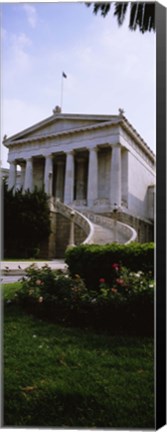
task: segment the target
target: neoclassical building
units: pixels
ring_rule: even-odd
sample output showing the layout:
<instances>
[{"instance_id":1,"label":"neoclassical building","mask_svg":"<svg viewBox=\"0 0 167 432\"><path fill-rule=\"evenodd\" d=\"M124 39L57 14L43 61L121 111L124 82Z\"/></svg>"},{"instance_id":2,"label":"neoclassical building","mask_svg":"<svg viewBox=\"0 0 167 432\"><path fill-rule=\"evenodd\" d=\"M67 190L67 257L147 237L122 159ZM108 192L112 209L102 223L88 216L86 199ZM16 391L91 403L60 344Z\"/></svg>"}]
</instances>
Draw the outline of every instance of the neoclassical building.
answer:
<instances>
[{"instance_id":1,"label":"neoclassical building","mask_svg":"<svg viewBox=\"0 0 167 432\"><path fill-rule=\"evenodd\" d=\"M20 180L20 188L32 191L34 187L45 189L46 193L71 206L81 209L87 208L99 213L111 213L115 205L123 213L147 220L153 219L153 202L155 179L155 156L151 150L124 115L124 111L120 109L118 115L98 115L66 114L61 112L60 108L56 107L53 111L53 115L46 119L11 137L4 137L3 144L9 149L8 160L10 166L8 184L9 189L16 186L17 165L21 167Z\"/></svg>"}]
</instances>

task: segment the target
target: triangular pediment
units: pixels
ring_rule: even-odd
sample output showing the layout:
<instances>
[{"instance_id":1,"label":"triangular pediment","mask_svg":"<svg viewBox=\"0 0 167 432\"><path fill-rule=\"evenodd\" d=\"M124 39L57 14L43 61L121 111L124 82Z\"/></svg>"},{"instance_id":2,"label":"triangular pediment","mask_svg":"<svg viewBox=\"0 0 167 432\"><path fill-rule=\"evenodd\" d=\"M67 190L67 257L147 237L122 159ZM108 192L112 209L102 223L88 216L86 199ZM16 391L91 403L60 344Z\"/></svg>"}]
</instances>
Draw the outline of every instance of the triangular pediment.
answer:
<instances>
[{"instance_id":1,"label":"triangular pediment","mask_svg":"<svg viewBox=\"0 0 167 432\"><path fill-rule=\"evenodd\" d=\"M47 136L54 134L66 132L94 125L108 121L112 121L111 120L113 116L97 115L63 114L56 114L22 131L7 139L5 143L7 145L10 140L10 143L14 143L15 141L22 140L30 138L35 138Z\"/></svg>"}]
</instances>

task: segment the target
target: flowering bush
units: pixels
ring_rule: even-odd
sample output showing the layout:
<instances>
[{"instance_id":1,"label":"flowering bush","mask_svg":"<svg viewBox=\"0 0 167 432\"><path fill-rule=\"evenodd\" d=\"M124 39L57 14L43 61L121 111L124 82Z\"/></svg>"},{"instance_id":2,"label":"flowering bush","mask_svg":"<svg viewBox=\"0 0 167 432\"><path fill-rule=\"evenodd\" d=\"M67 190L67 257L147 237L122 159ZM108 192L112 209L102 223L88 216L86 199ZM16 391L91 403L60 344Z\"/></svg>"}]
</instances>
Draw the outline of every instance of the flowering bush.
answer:
<instances>
[{"instance_id":1,"label":"flowering bush","mask_svg":"<svg viewBox=\"0 0 167 432\"><path fill-rule=\"evenodd\" d=\"M125 267L121 267L121 265L117 263L113 263L111 266L111 274L110 281L106 282L105 278L99 278L99 290L101 298L109 299L113 299L115 296L117 301L126 301L131 299L142 294L151 296L153 301L153 295L154 282L149 273L145 275L143 271L134 272L130 271Z\"/></svg>"},{"instance_id":2,"label":"flowering bush","mask_svg":"<svg viewBox=\"0 0 167 432\"><path fill-rule=\"evenodd\" d=\"M85 299L87 294L87 290L84 283L78 275L72 278L67 274L64 274L61 270L53 271L46 265L39 269L33 263L26 271L26 276L22 280L22 289L18 292L18 296L21 301L32 303L36 302L43 303L47 303L69 305L76 304L77 302Z\"/></svg>"},{"instance_id":3,"label":"flowering bush","mask_svg":"<svg viewBox=\"0 0 167 432\"><path fill-rule=\"evenodd\" d=\"M30 307L31 313L36 313L42 318L46 317L57 322L61 322L79 326L90 326L99 330L104 329L114 333L142 334L146 335L153 334L154 306L154 282L149 274L145 275L142 271L133 272L124 267L119 263L110 263L110 278L106 279L102 274L99 280L99 284L98 289L94 290L87 289L83 280L77 274L72 277L67 273L60 271L52 271L47 265L39 269L34 265L30 266L27 270L26 275L22 282L22 287L17 294L17 298L21 301L23 305Z\"/></svg>"}]
</instances>

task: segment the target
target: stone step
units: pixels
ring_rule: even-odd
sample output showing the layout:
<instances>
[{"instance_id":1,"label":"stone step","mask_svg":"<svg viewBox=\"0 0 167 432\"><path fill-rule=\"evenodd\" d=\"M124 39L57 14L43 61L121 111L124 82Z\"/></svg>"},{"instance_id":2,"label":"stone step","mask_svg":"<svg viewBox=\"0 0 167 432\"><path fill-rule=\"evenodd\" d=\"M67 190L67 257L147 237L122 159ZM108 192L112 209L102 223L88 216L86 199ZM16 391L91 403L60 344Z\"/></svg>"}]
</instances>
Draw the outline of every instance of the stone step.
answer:
<instances>
[{"instance_id":1,"label":"stone step","mask_svg":"<svg viewBox=\"0 0 167 432\"><path fill-rule=\"evenodd\" d=\"M111 243L115 240L114 239L113 231L109 229L102 227L101 225L93 224L94 228L94 233L93 240L95 244L106 244Z\"/></svg>"},{"instance_id":2,"label":"stone step","mask_svg":"<svg viewBox=\"0 0 167 432\"><path fill-rule=\"evenodd\" d=\"M116 242L121 244L126 243L127 239L121 231L117 229L117 230L116 234L114 232L113 227L110 228L106 226L107 222L109 224L111 223L111 219L105 216L102 216L94 213L90 211L84 211L83 213L92 223L94 227L94 231L93 242L97 244L107 244L112 243L116 241ZM115 234L116 238L115 240Z\"/></svg>"}]
</instances>

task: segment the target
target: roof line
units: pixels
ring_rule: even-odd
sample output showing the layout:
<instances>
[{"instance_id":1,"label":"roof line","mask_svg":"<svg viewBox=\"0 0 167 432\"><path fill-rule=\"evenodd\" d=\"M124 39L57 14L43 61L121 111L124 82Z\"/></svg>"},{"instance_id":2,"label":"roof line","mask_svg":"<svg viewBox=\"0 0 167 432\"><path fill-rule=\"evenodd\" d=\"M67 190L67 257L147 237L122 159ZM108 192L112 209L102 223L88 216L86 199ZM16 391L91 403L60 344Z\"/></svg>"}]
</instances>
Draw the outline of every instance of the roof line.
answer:
<instances>
[{"instance_id":1,"label":"roof line","mask_svg":"<svg viewBox=\"0 0 167 432\"><path fill-rule=\"evenodd\" d=\"M152 157L155 158L154 152L150 148L136 130L130 123L125 116L114 115L116 116L109 116L110 120L105 121L100 123L96 123L89 125L79 127L74 129L70 129L66 131L60 131L56 133L52 133L49 135L40 135L35 137L31 137L20 139L14 141L15 144L19 144L28 142L41 140L46 139L51 139L55 137L77 133L83 132L89 130L101 129L105 127L109 127L113 125L121 125L127 129L133 136L138 142L143 151L144 151ZM7 148L11 145L9 143L16 137L18 137L24 133L32 131L36 127L32 125L32 127L6 139L3 143ZM55 115L39 123L35 126L41 127L39 126L46 124L50 119L50 122L54 121ZM61 118L64 116L58 113L57 118ZM84 116L78 114L78 118L79 116L83 117ZM75 115L69 114L70 117ZM105 119L108 116L104 116ZM94 117L99 117L95 115Z\"/></svg>"},{"instance_id":2,"label":"roof line","mask_svg":"<svg viewBox=\"0 0 167 432\"><path fill-rule=\"evenodd\" d=\"M38 129L42 126L45 126L45 124L52 123L56 120L65 119L78 119L87 120L92 119L101 120L105 119L108 121L112 119L113 117L117 118L119 116L115 115L111 115L87 114L82 114L60 113L56 113L51 116L30 126L27 128L13 135L6 139L6 141L10 139L13 139L18 136L25 134L34 130L34 129Z\"/></svg>"}]
</instances>

